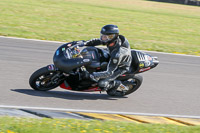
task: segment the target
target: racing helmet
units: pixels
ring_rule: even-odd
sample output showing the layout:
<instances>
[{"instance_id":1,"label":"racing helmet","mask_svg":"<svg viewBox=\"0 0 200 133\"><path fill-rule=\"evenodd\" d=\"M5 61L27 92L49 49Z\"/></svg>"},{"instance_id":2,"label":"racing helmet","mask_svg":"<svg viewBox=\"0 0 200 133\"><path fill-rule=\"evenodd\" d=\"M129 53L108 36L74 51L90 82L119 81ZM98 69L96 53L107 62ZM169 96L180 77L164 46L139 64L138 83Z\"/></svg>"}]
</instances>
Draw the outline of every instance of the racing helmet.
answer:
<instances>
[{"instance_id":1,"label":"racing helmet","mask_svg":"<svg viewBox=\"0 0 200 133\"><path fill-rule=\"evenodd\" d=\"M100 39L103 43L104 44L108 45L109 44L113 42L118 38L119 32L118 26L110 24L108 25L106 25L102 27L100 34Z\"/></svg>"}]
</instances>

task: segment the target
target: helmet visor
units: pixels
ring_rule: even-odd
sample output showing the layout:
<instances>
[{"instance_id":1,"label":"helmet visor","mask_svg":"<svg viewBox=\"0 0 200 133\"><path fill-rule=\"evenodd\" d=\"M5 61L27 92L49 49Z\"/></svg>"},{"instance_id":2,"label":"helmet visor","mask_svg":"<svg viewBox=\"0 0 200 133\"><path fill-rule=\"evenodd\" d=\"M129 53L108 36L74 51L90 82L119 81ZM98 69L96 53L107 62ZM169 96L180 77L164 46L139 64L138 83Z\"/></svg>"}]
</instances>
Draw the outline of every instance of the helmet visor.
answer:
<instances>
[{"instance_id":1,"label":"helmet visor","mask_svg":"<svg viewBox=\"0 0 200 133\"><path fill-rule=\"evenodd\" d=\"M116 34L112 34L108 35L101 34L100 36L100 40L104 42L107 42L113 39L114 37L115 39Z\"/></svg>"}]
</instances>

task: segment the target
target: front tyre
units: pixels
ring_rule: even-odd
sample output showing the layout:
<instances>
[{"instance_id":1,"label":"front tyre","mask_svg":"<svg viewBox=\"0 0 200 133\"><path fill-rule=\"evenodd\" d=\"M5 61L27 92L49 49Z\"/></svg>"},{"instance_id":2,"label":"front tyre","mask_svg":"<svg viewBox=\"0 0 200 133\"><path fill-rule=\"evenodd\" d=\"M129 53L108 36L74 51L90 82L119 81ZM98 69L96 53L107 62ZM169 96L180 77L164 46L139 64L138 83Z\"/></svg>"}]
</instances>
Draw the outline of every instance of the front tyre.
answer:
<instances>
[{"instance_id":1,"label":"front tyre","mask_svg":"<svg viewBox=\"0 0 200 133\"><path fill-rule=\"evenodd\" d=\"M111 96L124 96L130 94L134 92L141 86L143 79L144 78L140 75L134 75L134 77L130 78L126 81L122 81L123 84L128 88L130 89L128 91L124 93L125 92L118 91L115 89L111 89L107 91L107 94Z\"/></svg>"},{"instance_id":2,"label":"front tyre","mask_svg":"<svg viewBox=\"0 0 200 133\"><path fill-rule=\"evenodd\" d=\"M58 80L57 81L52 79L56 77L54 76L59 72L57 71L50 71L46 68L48 67L45 67L41 68L34 72L31 76L29 80L29 83L31 87L35 90L42 91L47 91L53 89L57 87L62 83L60 82L62 81Z\"/></svg>"}]
</instances>

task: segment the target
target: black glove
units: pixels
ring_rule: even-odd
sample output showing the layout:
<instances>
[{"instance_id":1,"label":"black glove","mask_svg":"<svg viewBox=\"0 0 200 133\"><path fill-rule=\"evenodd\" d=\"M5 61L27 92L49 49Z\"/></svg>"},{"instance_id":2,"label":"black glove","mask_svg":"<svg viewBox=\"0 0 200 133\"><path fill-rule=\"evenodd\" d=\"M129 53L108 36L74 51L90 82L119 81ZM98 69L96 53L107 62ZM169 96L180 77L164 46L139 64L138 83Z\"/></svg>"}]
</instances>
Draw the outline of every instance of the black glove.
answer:
<instances>
[{"instance_id":1,"label":"black glove","mask_svg":"<svg viewBox=\"0 0 200 133\"><path fill-rule=\"evenodd\" d=\"M102 42L99 38L95 38L90 40L89 40L85 42L84 43L85 46L96 46L102 44Z\"/></svg>"},{"instance_id":2,"label":"black glove","mask_svg":"<svg viewBox=\"0 0 200 133\"><path fill-rule=\"evenodd\" d=\"M83 41L78 41L77 44L79 47L84 47L85 46L85 42Z\"/></svg>"}]
</instances>

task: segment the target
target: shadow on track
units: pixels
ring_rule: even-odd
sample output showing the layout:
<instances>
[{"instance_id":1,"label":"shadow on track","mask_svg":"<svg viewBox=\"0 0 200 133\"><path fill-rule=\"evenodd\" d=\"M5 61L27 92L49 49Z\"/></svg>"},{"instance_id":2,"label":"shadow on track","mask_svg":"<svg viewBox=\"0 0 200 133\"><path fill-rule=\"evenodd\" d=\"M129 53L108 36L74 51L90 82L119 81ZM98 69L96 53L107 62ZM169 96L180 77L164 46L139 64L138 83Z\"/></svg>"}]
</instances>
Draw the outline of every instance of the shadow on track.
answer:
<instances>
[{"instance_id":1,"label":"shadow on track","mask_svg":"<svg viewBox=\"0 0 200 133\"><path fill-rule=\"evenodd\" d=\"M25 94L33 96L44 97L51 97L64 99L73 100L99 100L97 99L106 100L118 100L120 98L128 98L126 97L112 97L106 94L99 94L93 93L95 94L83 92L82 93L78 92L61 91L52 91L54 90L48 91L38 91L27 89L11 89L11 91L15 91L16 92Z\"/></svg>"}]
</instances>

